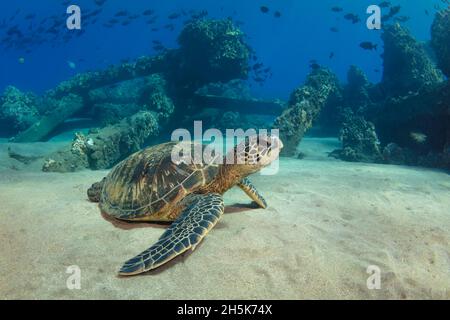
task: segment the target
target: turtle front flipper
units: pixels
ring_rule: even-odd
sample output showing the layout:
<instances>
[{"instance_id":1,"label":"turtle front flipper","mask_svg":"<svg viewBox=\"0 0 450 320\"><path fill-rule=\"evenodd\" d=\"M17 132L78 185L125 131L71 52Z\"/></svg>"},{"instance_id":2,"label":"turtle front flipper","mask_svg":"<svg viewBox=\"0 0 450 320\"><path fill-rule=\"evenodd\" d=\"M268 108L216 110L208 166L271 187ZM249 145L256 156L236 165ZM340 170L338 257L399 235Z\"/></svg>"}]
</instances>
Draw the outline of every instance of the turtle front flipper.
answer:
<instances>
[{"instance_id":1,"label":"turtle front flipper","mask_svg":"<svg viewBox=\"0 0 450 320\"><path fill-rule=\"evenodd\" d=\"M265 200L258 192L251 182L248 178L243 178L237 185L254 201L262 208L267 208L267 204Z\"/></svg>"},{"instance_id":2,"label":"turtle front flipper","mask_svg":"<svg viewBox=\"0 0 450 320\"><path fill-rule=\"evenodd\" d=\"M119 274L124 276L140 274L156 268L169 261L189 249L194 250L196 246L203 238L215 225L223 213L224 209L223 199L221 195L217 194L208 194L200 195L192 194L186 199L188 203L180 215L164 233L154 245L137 256L126 262L122 267Z\"/></svg>"}]
</instances>

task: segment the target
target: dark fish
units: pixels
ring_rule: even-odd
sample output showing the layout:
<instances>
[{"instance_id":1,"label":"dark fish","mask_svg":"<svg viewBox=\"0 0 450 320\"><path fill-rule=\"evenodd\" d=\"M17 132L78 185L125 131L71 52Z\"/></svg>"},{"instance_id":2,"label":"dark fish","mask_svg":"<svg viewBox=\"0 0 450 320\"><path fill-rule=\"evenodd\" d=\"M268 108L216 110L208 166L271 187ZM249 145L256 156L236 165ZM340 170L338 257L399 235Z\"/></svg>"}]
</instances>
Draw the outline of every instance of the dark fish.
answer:
<instances>
[{"instance_id":1,"label":"dark fish","mask_svg":"<svg viewBox=\"0 0 450 320\"><path fill-rule=\"evenodd\" d=\"M358 15L352 14L354 13L349 13L344 16L345 19L348 20L352 21L353 24L360 22L361 20Z\"/></svg>"},{"instance_id":2,"label":"dark fish","mask_svg":"<svg viewBox=\"0 0 450 320\"><path fill-rule=\"evenodd\" d=\"M388 1L384 1L380 3L379 6L381 8L385 8L390 7L391 3Z\"/></svg>"},{"instance_id":3,"label":"dark fish","mask_svg":"<svg viewBox=\"0 0 450 320\"><path fill-rule=\"evenodd\" d=\"M425 13L428 17L429 15L429 11L427 10L425 10Z\"/></svg>"},{"instance_id":4,"label":"dark fish","mask_svg":"<svg viewBox=\"0 0 450 320\"><path fill-rule=\"evenodd\" d=\"M366 50L375 50L373 49L377 50L377 45L372 43L373 42L369 42L365 41L367 42L362 42L360 43L360 47Z\"/></svg>"},{"instance_id":5,"label":"dark fish","mask_svg":"<svg viewBox=\"0 0 450 320\"><path fill-rule=\"evenodd\" d=\"M111 19L107 22L110 24L115 24L119 22L119 20L112 18L114 19Z\"/></svg>"},{"instance_id":6,"label":"dark fish","mask_svg":"<svg viewBox=\"0 0 450 320\"><path fill-rule=\"evenodd\" d=\"M121 24L122 26L126 26L130 24L132 22L129 20L125 20L127 21L123 21Z\"/></svg>"},{"instance_id":7,"label":"dark fish","mask_svg":"<svg viewBox=\"0 0 450 320\"><path fill-rule=\"evenodd\" d=\"M27 20L30 20L36 17L36 15L34 14L29 14L25 16L26 21Z\"/></svg>"},{"instance_id":8,"label":"dark fish","mask_svg":"<svg viewBox=\"0 0 450 320\"><path fill-rule=\"evenodd\" d=\"M168 18L168 19L172 20L176 19L180 17L180 14L178 13L173 13L169 15Z\"/></svg>"},{"instance_id":9,"label":"dark fish","mask_svg":"<svg viewBox=\"0 0 450 320\"><path fill-rule=\"evenodd\" d=\"M280 18L281 16L281 12L277 11L275 11L274 16L276 18Z\"/></svg>"},{"instance_id":10,"label":"dark fish","mask_svg":"<svg viewBox=\"0 0 450 320\"><path fill-rule=\"evenodd\" d=\"M268 13L269 12L269 8L266 6L261 6L260 9L261 12L264 13Z\"/></svg>"},{"instance_id":11,"label":"dark fish","mask_svg":"<svg viewBox=\"0 0 450 320\"><path fill-rule=\"evenodd\" d=\"M378 69L374 69L374 72L379 73L381 71Z\"/></svg>"},{"instance_id":12,"label":"dark fish","mask_svg":"<svg viewBox=\"0 0 450 320\"><path fill-rule=\"evenodd\" d=\"M342 12L343 10L343 8L341 7L335 6L336 7L332 7L331 10L334 12Z\"/></svg>"},{"instance_id":13,"label":"dark fish","mask_svg":"<svg viewBox=\"0 0 450 320\"><path fill-rule=\"evenodd\" d=\"M253 65L253 70L257 70L261 68L263 65L262 63L255 63L257 64Z\"/></svg>"},{"instance_id":14,"label":"dark fish","mask_svg":"<svg viewBox=\"0 0 450 320\"><path fill-rule=\"evenodd\" d=\"M95 0L95 4L98 6L102 6L106 1L107 0Z\"/></svg>"},{"instance_id":15,"label":"dark fish","mask_svg":"<svg viewBox=\"0 0 450 320\"><path fill-rule=\"evenodd\" d=\"M157 28L152 28L151 30L152 32L156 32L160 30Z\"/></svg>"},{"instance_id":16,"label":"dark fish","mask_svg":"<svg viewBox=\"0 0 450 320\"><path fill-rule=\"evenodd\" d=\"M336 27L331 27L330 30L332 32L339 32L339 29Z\"/></svg>"},{"instance_id":17,"label":"dark fish","mask_svg":"<svg viewBox=\"0 0 450 320\"><path fill-rule=\"evenodd\" d=\"M154 12L154 10L148 9L149 10L145 10L143 13L144 16L149 16L153 14Z\"/></svg>"},{"instance_id":18,"label":"dark fish","mask_svg":"<svg viewBox=\"0 0 450 320\"><path fill-rule=\"evenodd\" d=\"M128 12L125 10L120 10L122 11L118 11L115 15L115 17L123 17L128 15Z\"/></svg>"},{"instance_id":19,"label":"dark fish","mask_svg":"<svg viewBox=\"0 0 450 320\"><path fill-rule=\"evenodd\" d=\"M158 40L153 40L151 41L155 44L161 44L162 42Z\"/></svg>"},{"instance_id":20,"label":"dark fish","mask_svg":"<svg viewBox=\"0 0 450 320\"><path fill-rule=\"evenodd\" d=\"M335 56L334 52L331 52L329 56L329 59L331 59Z\"/></svg>"},{"instance_id":21,"label":"dark fish","mask_svg":"<svg viewBox=\"0 0 450 320\"><path fill-rule=\"evenodd\" d=\"M390 9L389 16L393 17L395 15L399 13L401 9L401 7L399 4L398 6L392 7Z\"/></svg>"}]
</instances>

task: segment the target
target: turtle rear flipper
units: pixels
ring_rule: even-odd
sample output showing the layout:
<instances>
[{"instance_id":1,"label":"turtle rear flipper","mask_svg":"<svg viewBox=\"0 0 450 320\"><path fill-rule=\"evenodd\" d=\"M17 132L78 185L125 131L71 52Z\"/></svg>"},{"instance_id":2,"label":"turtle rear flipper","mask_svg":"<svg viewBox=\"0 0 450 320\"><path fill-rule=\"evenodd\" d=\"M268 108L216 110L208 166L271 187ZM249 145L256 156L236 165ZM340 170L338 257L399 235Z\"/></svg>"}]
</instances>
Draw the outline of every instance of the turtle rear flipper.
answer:
<instances>
[{"instance_id":1,"label":"turtle rear flipper","mask_svg":"<svg viewBox=\"0 0 450 320\"><path fill-rule=\"evenodd\" d=\"M203 238L215 225L223 213L224 209L223 199L221 195L217 194L194 194L187 197L188 204L180 215L164 233L154 245L137 256L131 259L124 264L118 274L124 276L140 274L156 268L169 261L189 249L194 250L196 246Z\"/></svg>"},{"instance_id":2,"label":"turtle rear flipper","mask_svg":"<svg viewBox=\"0 0 450 320\"><path fill-rule=\"evenodd\" d=\"M267 208L267 204L265 200L258 192L251 182L248 178L243 178L237 185L254 201L262 208Z\"/></svg>"}]
</instances>

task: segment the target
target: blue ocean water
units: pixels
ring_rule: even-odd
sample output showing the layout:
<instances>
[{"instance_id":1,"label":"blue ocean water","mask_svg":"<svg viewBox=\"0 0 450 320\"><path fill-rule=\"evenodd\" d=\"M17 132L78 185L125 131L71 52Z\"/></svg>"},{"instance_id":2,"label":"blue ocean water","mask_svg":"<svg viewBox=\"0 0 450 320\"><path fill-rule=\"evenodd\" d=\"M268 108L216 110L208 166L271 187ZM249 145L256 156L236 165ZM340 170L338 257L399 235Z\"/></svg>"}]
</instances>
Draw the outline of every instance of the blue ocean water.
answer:
<instances>
[{"instance_id":1,"label":"blue ocean water","mask_svg":"<svg viewBox=\"0 0 450 320\"><path fill-rule=\"evenodd\" d=\"M159 41L168 48L177 48L177 37L183 25L183 18L169 19L169 15L175 12L194 10L206 10L210 18L233 18L249 38L248 43L254 48L259 60L271 69L273 76L261 86L253 82L252 89L254 95L266 98L287 98L292 90L303 82L310 69L310 60L316 60L320 64L331 68L341 80L345 80L349 66L354 64L360 67L372 82L378 82L382 75L382 58L381 31L367 29L365 22L367 18L366 7L382 1L364 0L333 0L311 1L285 0L248 0L244 1L226 0L203 0L137 1L107 0L100 7L92 0L63 1L49 0L34 1L18 0L0 2L0 25L5 25L0 31L0 91L10 84L23 90L41 93L80 72L104 68L128 58L133 59L143 55L155 54L152 44L153 39ZM66 42L54 38L51 33L40 32L46 42L25 44L7 49L4 39L9 28L16 27L27 37L35 38L40 22L45 18L54 16L58 20L56 27L65 29L66 7L71 4L79 5L83 13L102 8L95 24L82 22L83 34ZM430 29L435 10L444 6L441 0L396 0L391 2L391 6L400 5L402 10L398 15L411 17L403 25L409 28L414 36L421 41L429 41ZM121 9L140 16L127 26L117 24L111 28L103 26ZM159 18L152 26L147 24L142 13L151 8ZM358 45L364 41L369 41L378 45L378 50L363 50ZM361 22L354 24L344 18L345 13L353 13L361 17ZM343 12L334 12L330 9L335 6L343 7ZM261 5L270 8L268 13L260 12ZM170 23L174 24L173 31L163 27ZM272 14L278 10L281 15L278 19ZM339 32L329 31L332 27L337 28ZM384 15L390 8L383 8ZM154 26L159 31L151 31Z\"/></svg>"}]
</instances>

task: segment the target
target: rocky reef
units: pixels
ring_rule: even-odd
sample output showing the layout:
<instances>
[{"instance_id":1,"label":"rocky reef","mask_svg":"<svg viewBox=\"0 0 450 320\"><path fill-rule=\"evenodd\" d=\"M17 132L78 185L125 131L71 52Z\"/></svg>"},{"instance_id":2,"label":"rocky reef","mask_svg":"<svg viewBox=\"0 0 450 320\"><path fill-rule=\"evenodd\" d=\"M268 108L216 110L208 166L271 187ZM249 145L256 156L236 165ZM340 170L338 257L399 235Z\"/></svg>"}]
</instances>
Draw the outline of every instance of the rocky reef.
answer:
<instances>
[{"instance_id":1,"label":"rocky reef","mask_svg":"<svg viewBox=\"0 0 450 320\"><path fill-rule=\"evenodd\" d=\"M438 59L439 70L434 64L422 45L413 38L408 30L397 24L386 26L382 37L385 45L383 78L381 83L374 85L369 83L361 70L355 67L350 68L348 75L348 82L343 91L343 98L337 108L341 121L341 137L343 144L342 149L334 151L331 155L347 161L381 162L394 164L413 165L450 169L449 155L450 117L450 84L445 79L441 70L447 75L446 64L449 60L448 54L449 16L447 11L436 14L432 29L432 45Z\"/></svg>"},{"instance_id":2,"label":"rocky reef","mask_svg":"<svg viewBox=\"0 0 450 320\"><path fill-rule=\"evenodd\" d=\"M291 95L288 107L275 121L273 127L280 130L280 136L284 144L283 155L292 156L296 154L296 150L306 131L310 129L329 99L340 91L340 86L337 78L330 70L323 68L312 71L308 77L304 85L296 89Z\"/></svg>"},{"instance_id":3,"label":"rocky reef","mask_svg":"<svg viewBox=\"0 0 450 320\"><path fill-rule=\"evenodd\" d=\"M39 118L39 112L36 106L37 102L37 97L31 93L24 93L15 87L9 85L5 90L0 98L0 129L5 133L14 133L26 129L35 123Z\"/></svg>"},{"instance_id":4,"label":"rocky reef","mask_svg":"<svg viewBox=\"0 0 450 320\"><path fill-rule=\"evenodd\" d=\"M439 67L447 77L450 77L450 8L449 8L437 13L434 21L432 26L431 35L432 38L431 43L437 58Z\"/></svg>"},{"instance_id":5,"label":"rocky reef","mask_svg":"<svg viewBox=\"0 0 450 320\"><path fill-rule=\"evenodd\" d=\"M408 30L397 23L393 25L385 25L383 29L382 39L384 43L384 52L382 56L384 65L382 84L382 88L385 94L389 96L396 96L405 95L411 92L416 92L422 88L432 86L443 81L442 73L437 69L427 54L422 44L418 43Z\"/></svg>"},{"instance_id":6,"label":"rocky reef","mask_svg":"<svg viewBox=\"0 0 450 320\"><path fill-rule=\"evenodd\" d=\"M186 25L179 36L178 41L180 45L180 49L173 54L177 63L173 69L169 71L168 79L177 84L177 88L186 88L188 92L193 92L205 84L217 82L226 82L235 79L246 78L248 74L248 62L250 55L250 50L244 39L244 33L228 19L220 20L204 20L200 19L191 22Z\"/></svg>"},{"instance_id":7,"label":"rocky reef","mask_svg":"<svg viewBox=\"0 0 450 320\"><path fill-rule=\"evenodd\" d=\"M366 121L362 116L356 115L351 111L347 109L346 115L344 116L345 120L343 122L340 135L340 139L342 142L342 149L333 151L330 155L343 160L353 162L382 162L382 157L380 149L380 144L375 130L375 126L370 122Z\"/></svg>"},{"instance_id":8,"label":"rocky reef","mask_svg":"<svg viewBox=\"0 0 450 320\"><path fill-rule=\"evenodd\" d=\"M116 125L108 126L99 130L91 130L87 136L80 133L76 134L71 144L47 158L43 165L42 170L46 172L71 172L83 169L105 169L110 168L118 162L132 153L141 149L149 138L157 134L159 129L158 124L158 118L156 114L143 111L124 119Z\"/></svg>"}]
</instances>

